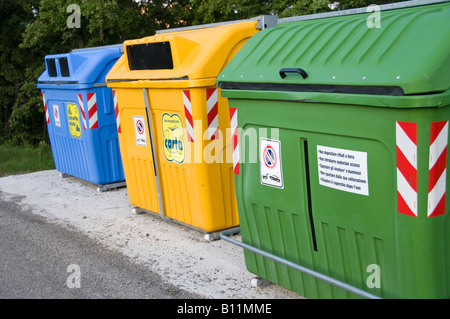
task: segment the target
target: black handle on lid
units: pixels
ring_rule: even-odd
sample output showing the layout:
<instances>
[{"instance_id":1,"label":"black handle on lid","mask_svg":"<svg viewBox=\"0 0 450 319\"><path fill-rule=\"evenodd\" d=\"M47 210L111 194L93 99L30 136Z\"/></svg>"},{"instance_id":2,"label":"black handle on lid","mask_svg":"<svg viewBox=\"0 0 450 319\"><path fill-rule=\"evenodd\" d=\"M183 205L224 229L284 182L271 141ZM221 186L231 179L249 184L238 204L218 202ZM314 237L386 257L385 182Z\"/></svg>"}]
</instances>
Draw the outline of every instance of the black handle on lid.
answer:
<instances>
[{"instance_id":1,"label":"black handle on lid","mask_svg":"<svg viewBox=\"0 0 450 319\"><path fill-rule=\"evenodd\" d=\"M282 68L279 72L281 78L283 79L286 77L286 73L296 73L300 74L303 78L304 79L305 79L309 76L308 75L303 69L299 68Z\"/></svg>"}]
</instances>

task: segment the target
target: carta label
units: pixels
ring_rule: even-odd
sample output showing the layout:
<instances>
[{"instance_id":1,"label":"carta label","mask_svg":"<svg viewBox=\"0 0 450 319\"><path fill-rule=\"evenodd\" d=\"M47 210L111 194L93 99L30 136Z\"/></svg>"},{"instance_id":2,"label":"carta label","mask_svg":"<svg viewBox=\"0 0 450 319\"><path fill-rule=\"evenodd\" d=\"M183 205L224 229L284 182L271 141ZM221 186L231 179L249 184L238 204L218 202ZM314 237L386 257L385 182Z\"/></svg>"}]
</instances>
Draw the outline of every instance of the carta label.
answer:
<instances>
[{"instance_id":1,"label":"carta label","mask_svg":"<svg viewBox=\"0 0 450 319\"><path fill-rule=\"evenodd\" d=\"M79 139L81 136L81 132L80 117L78 108L76 104L74 103L69 103L71 102L67 103L67 110L69 129L72 136Z\"/></svg>"},{"instance_id":2,"label":"carta label","mask_svg":"<svg viewBox=\"0 0 450 319\"><path fill-rule=\"evenodd\" d=\"M170 162L174 162L180 164L184 162L185 158L185 149L183 132L184 132L182 121L179 115L175 113L173 114L164 113L162 117L163 144L164 154L166 159Z\"/></svg>"}]
</instances>

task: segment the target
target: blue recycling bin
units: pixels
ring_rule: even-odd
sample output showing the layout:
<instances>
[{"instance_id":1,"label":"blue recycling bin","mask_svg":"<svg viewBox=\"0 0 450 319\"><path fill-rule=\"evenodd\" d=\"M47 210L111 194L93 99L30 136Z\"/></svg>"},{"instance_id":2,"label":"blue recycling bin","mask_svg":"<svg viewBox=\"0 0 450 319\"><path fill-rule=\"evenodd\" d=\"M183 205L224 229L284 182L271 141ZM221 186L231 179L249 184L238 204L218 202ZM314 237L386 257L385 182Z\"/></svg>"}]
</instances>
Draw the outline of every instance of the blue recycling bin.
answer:
<instances>
[{"instance_id":1,"label":"blue recycling bin","mask_svg":"<svg viewBox=\"0 0 450 319\"><path fill-rule=\"evenodd\" d=\"M41 90L46 115L47 127L56 169L62 173L99 185L124 183L125 179L119 146L116 119L117 100L114 93L105 83L105 77L114 64L123 53L123 45L108 46L74 50L69 53L45 56L46 69L38 79L37 87Z\"/></svg>"}]
</instances>

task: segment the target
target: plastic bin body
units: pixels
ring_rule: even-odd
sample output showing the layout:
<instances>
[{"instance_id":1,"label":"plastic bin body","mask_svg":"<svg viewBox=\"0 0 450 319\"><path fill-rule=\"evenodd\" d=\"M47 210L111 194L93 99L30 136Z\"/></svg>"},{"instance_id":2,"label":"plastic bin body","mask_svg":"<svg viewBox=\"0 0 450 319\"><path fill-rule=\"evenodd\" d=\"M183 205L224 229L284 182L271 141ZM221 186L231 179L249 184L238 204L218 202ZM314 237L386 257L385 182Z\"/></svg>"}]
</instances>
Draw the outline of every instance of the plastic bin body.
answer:
<instances>
[{"instance_id":1,"label":"plastic bin body","mask_svg":"<svg viewBox=\"0 0 450 319\"><path fill-rule=\"evenodd\" d=\"M119 140L131 205L147 210L206 232L212 232L233 227L239 225L235 194L231 147L226 135L230 122L227 100L220 97L219 89L215 86L217 75L248 39L257 32L256 21L252 21L195 30L170 32L124 43L127 54L118 61L107 77L107 82L117 96L120 121ZM134 59L128 55L131 50L139 50L141 44L156 48L158 56L168 56L167 60L155 66L133 67ZM157 51L166 49L157 46L164 44L170 48L166 51ZM170 67L164 65L168 62L173 63ZM158 193L157 180L161 185ZM163 204L163 215L159 206ZM211 136L218 129L218 135Z\"/></svg>"},{"instance_id":2,"label":"plastic bin body","mask_svg":"<svg viewBox=\"0 0 450 319\"><path fill-rule=\"evenodd\" d=\"M383 12L381 30L370 29L365 26L366 14L288 23L260 32L251 39L219 76L219 85L231 108L237 111L238 126L244 133L252 130L258 133L253 142L243 143L240 135L240 172L235 178L242 241L250 245L385 298L450 298L450 221L446 188L449 178L446 168L449 164L447 152L450 97L449 54L450 32L446 26L450 15L450 5L441 4ZM310 298L356 298L351 293L245 250L245 260L248 271ZM264 174L270 173L271 159L281 167L282 180L268 185ZM308 77L288 72L283 80L278 71L285 67L303 69ZM258 153L257 162L250 162L252 146ZM271 135L271 128L279 129L278 133ZM275 155L265 148L273 146Z\"/></svg>"},{"instance_id":3,"label":"plastic bin body","mask_svg":"<svg viewBox=\"0 0 450 319\"><path fill-rule=\"evenodd\" d=\"M67 54L51 55L46 56L46 71L39 77L37 87L41 89L44 105L46 110L47 126L56 169L61 172L100 185L121 182L125 180L118 139L114 105L111 88L106 87L105 78L107 73L122 54L120 46L111 47L77 50Z\"/></svg>"}]
</instances>

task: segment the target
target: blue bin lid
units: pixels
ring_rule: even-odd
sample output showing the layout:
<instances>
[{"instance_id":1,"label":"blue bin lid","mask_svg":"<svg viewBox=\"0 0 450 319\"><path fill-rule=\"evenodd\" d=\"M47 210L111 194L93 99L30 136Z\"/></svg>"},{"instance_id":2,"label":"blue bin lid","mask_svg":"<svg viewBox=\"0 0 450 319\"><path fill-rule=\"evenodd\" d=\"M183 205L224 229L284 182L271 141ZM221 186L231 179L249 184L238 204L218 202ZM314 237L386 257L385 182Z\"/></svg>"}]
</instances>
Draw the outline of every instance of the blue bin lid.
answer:
<instances>
[{"instance_id":1,"label":"blue bin lid","mask_svg":"<svg viewBox=\"0 0 450 319\"><path fill-rule=\"evenodd\" d=\"M105 79L106 75L115 63L123 54L123 44L116 45L73 50L69 53L49 55L45 56L46 69L38 79L37 87L41 89L47 88L70 89L81 89L90 88L96 86L105 86Z\"/></svg>"}]
</instances>

